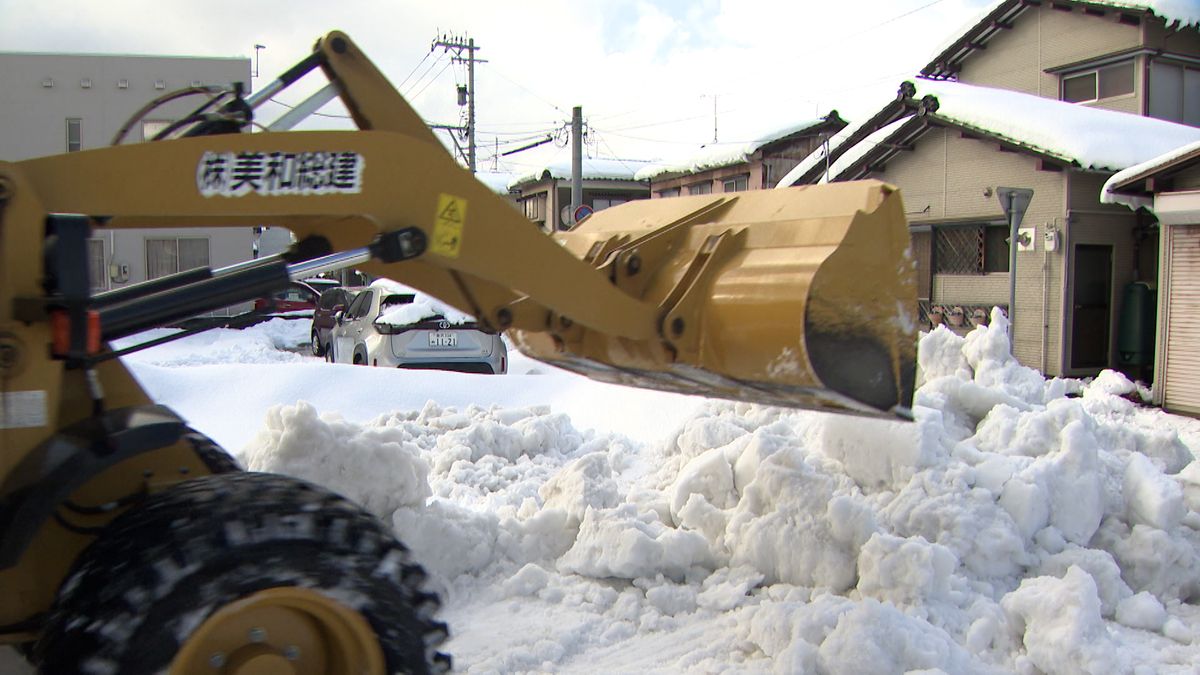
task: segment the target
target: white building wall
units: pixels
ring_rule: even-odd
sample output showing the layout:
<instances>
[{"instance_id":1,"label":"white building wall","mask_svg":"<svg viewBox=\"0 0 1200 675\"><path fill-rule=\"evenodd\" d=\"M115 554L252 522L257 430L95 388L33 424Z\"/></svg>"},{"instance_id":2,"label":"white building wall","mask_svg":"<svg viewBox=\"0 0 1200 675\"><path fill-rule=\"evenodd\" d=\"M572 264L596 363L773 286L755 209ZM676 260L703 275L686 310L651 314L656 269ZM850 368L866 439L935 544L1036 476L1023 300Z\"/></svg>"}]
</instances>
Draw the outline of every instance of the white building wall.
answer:
<instances>
[{"instance_id":1,"label":"white building wall","mask_svg":"<svg viewBox=\"0 0 1200 675\"><path fill-rule=\"evenodd\" d=\"M119 130L147 103L167 93L197 84L229 87L240 81L248 90L251 82L251 60L243 57L178 57L78 54L0 53L0 161L18 162L25 159L67 152L67 119L80 120L80 150L108 147ZM92 238L102 242L105 270L94 277L105 281L97 290L112 290L147 279L146 239L183 236L207 240L210 266L219 267L252 259L254 234L250 228L187 228L179 229L97 230ZM155 109L143 121L162 124L180 119L205 102L204 96L190 96ZM123 143L142 142L144 126L139 123L130 128Z\"/></svg>"}]
</instances>

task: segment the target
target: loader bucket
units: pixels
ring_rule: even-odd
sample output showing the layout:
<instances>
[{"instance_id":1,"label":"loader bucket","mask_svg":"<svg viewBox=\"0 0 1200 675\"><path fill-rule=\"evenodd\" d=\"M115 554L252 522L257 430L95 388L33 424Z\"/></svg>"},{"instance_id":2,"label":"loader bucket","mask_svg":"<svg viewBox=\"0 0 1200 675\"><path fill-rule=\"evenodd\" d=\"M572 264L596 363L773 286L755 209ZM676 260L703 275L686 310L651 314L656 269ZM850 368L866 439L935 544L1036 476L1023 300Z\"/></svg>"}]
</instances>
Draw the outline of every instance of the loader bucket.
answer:
<instances>
[{"instance_id":1,"label":"loader bucket","mask_svg":"<svg viewBox=\"0 0 1200 675\"><path fill-rule=\"evenodd\" d=\"M580 327L564 317L546 333L512 331L515 344L530 355L593 378L623 384L761 403L887 417L908 417L913 394L917 324L915 269L901 197L893 187L874 180L723 195L709 195L636 201L595 213L571 231L556 235L565 248L604 271L619 288L659 308L659 336L649 342L609 336Z\"/></svg>"}]
</instances>

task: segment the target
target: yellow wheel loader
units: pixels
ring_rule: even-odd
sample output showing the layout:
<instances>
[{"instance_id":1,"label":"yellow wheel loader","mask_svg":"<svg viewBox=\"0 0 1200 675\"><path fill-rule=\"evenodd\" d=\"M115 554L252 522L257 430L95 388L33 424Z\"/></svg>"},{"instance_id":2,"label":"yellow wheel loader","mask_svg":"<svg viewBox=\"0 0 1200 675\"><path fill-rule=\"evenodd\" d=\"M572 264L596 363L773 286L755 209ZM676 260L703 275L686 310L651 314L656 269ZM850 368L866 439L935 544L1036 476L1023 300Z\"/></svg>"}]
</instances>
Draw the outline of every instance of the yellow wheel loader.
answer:
<instances>
[{"instance_id":1,"label":"yellow wheel loader","mask_svg":"<svg viewBox=\"0 0 1200 675\"><path fill-rule=\"evenodd\" d=\"M311 55L255 95L221 91L150 141L0 165L0 634L0 643L17 646L44 673L421 673L447 670L451 661L437 651L448 630L434 618L439 599L423 590L423 571L383 524L341 497L290 477L242 472L231 458L173 412L150 401L119 360L112 346L111 342L282 290L293 280L345 266L400 280L477 317L532 356L600 380L731 399L880 417L905 417L911 402L915 367L916 305L914 274L900 195L879 182L639 201L598 212L569 232L547 236L453 161L414 111L346 35L334 32L319 40ZM216 270L203 268L99 294L90 293L85 242L95 227L288 227L299 241L289 253ZM340 95L359 129L350 131L293 131L295 114L264 126L252 120L256 108L307 73L320 70L329 84L296 110L298 115Z\"/></svg>"}]
</instances>

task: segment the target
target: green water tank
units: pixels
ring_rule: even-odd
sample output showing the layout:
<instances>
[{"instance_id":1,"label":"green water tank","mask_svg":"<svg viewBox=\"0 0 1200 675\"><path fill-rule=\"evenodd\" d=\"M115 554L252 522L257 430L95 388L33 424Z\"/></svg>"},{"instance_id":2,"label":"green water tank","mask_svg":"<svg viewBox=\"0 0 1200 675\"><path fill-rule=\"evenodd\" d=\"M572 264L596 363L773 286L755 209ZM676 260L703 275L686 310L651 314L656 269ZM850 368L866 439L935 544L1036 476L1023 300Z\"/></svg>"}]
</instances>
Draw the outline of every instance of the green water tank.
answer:
<instances>
[{"instance_id":1,"label":"green water tank","mask_svg":"<svg viewBox=\"0 0 1200 675\"><path fill-rule=\"evenodd\" d=\"M1145 366L1153 363L1155 342L1156 302L1156 292L1147 282L1132 282L1124 287L1118 327L1118 353L1121 365Z\"/></svg>"}]
</instances>

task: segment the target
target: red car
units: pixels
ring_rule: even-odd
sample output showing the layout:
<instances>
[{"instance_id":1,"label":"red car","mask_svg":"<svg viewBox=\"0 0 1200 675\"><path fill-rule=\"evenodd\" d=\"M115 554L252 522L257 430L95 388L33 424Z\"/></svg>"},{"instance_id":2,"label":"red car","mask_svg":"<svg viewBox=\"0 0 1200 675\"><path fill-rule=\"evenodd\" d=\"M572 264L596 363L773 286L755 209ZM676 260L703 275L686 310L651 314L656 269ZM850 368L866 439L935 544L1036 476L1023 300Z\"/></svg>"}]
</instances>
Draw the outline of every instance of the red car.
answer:
<instances>
[{"instance_id":1,"label":"red car","mask_svg":"<svg viewBox=\"0 0 1200 675\"><path fill-rule=\"evenodd\" d=\"M278 315L293 312L312 311L316 308L320 293L310 285L302 282L292 282L290 287L271 296L257 299L254 305L254 310L260 313L272 315Z\"/></svg>"}]
</instances>

